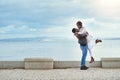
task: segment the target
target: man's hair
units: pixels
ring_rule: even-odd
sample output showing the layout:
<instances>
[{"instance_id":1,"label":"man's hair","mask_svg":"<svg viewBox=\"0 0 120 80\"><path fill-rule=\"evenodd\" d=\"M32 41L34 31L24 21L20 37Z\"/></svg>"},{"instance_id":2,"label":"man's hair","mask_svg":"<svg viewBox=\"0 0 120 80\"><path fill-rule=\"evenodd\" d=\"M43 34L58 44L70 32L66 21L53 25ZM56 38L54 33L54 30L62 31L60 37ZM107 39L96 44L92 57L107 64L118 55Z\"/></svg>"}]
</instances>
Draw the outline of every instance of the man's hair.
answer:
<instances>
[{"instance_id":1,"label":"man's hair","mask_svg":"<svg viewBox=\"0 0 120 80\"><path fill-rule=\"evenodd\" d=\"M75 24L80 25L82 26L82 23L83 22L79 21Z\"/></svg>"},{"instance_id":2,"label":"man's hair","mask_svg":"<svg viewBox=\"0 0 120 80\"><path fill-rule=\"evenodd\" d=\"M76 28L73 28L72 31L74 34L76 32Z\"/></svg>"}]
</instances>

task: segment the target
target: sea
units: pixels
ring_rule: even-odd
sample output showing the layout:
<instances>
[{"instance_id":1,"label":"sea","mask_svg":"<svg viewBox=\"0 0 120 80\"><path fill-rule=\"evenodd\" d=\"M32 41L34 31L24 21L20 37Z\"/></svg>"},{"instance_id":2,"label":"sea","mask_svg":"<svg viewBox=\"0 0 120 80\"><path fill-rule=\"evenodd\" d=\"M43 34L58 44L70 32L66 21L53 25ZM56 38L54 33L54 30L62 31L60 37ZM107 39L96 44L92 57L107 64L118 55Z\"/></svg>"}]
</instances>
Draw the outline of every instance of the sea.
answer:
<instances>
[{"instance_id":1,"label":"sea","mask_svg":"<svg viewBox=\"0 0 120 80\"><path fill-rule=\"evenodd\" d=\"M4 39L0 39L0 61L22 61L26 58L52 58L57 61L77 61L81 60L82 53L81 52L80 46L77 41L78 40L61 38L41 37L35 37L33 38L14 38ZM112 57L116 58L120 57L120 38L109 38L107 39L102 39L102 43L99 43L92 48L92 52L93 56L97 62L98 61L102 59L100 58ZM88 51L87 58L88 62L90 60L90 56Z\"/></svg>"}]
</instances>

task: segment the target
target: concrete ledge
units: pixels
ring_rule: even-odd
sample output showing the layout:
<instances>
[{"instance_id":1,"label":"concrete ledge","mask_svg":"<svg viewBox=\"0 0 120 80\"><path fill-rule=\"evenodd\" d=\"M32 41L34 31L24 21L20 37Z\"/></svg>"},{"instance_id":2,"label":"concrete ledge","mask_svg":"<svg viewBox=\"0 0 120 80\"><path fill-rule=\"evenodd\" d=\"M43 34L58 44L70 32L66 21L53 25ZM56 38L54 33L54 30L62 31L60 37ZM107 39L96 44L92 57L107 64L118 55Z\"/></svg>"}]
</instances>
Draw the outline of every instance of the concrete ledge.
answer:
<instances>
[{"instance_id":1,"label":"concrete ledge","mask_svg":"<svg viewBox=\"0 0 120 80\"><path fill-rule=\"evenodd\" d=\"M86 63L88 67L102 67L102 65L101 61L96 61L92 63L88 63L90 62L88 60Z\"/></svg>"},{"instance_id":2,"label":"concrete ledge","mask_svg":"<svg viewBox=\"0 0 120 80\"><path fill-rule=\"evenodd\" d=\"M54 68L57 69L70 68L76 68L80 67L80 61L54 61Z\"/></svg>"},{"instance_id":3,"label":"concrete ledge","mask_svg":"<svg viewBox=\"0 0 120 80\"><path fill-rule=\"evenodd\" d=\"M46 68L44 67L48 65L48 64L51 66L53 66L49 69L55 68L53 69L57 69L72 68L79 68L80 66L80 61L54 61L53 60L52 65L51 64L50 65L48 60L48 63L44 62L39 61L41 62L40 63L37 61L33 61L33 62L26 60L28 61L0 61L0 69L22 69L26 68L27 69L26 67L28 67L28 70L31 65L32 67L34 63L35 68L34 66L34 68L30 68L31 69L35 69L36 66L38 70L40 67ZM101 67L102 63L101 65L101 61L95 61L95 62L91 64L91 62L90 64L88 60L87 62L86 62L88 67ZM24 65L27 63L29 63L29 65ZM43 66L40 66L41 65Z\"/></svg>"},{"instance_id":4,"label":"concrete ledge","mask_svg":"<svg viewBox=\"0 0 120 80\"><path fill-rule=\"evenodd\" d=\"M60 69L67 68L80 68L80 61L54 61L54 68L57 69L62 68ZM93 63L89 63L89 61L86 62L86 63L88 67L101 67L102 66L101 61L96 61Z\"/></svg>"},{"instance_id":5,"label":"concrete ledge","mask_svg":"<svg viewBox=\"0 0 120 80\"><path fill-rule=\"evenodd\" d=\"M47 58L26 58L24 59L25 63L25 69L53 69L53 59Z\"/></svg>"},{"instance_id":6,"label":"concrete ledge","mask_svg":"<svg viewBox=\"0 0 120 80\"><path fill-rule=\"evenodd\" d=\"M24 61L27 62L50 62L54 60L51 58L25 58Z\"/></svg>"},{"instance_id":7,"label":"concrete ledge","mask_svg":"<svg viewBox=\"0 0 120 80\"><path fill-rule=\"evenodd\" d=\"M120 68L120 58L101 58L102 64L102 68Z\"/></svg>"},{"instance_id":8,"label":"concrete ledge","mask_svg":"<svg viewBox=\"0 0 120 80\"><path fill-rule=\"evenodd\" d=\"M25 69L23 68L28 69L51 69L55 68L53 69L68 68L79 68L80 66L80 61L53 61L53 59L47 58L25 58L24 61L0 61L0 69ZM89 61L86 62L87 66L90 67L95 67L110 68L120 68L120 58L101 58L101 61L96 61L93 63L89 63Z\"/></svg>"},{"instance_id":9,"label":"concrete ledge","mask_svg":"<svg viewBox=\"0 0 120 80\"><path fill-rule=\"evenodd\" d=\"M0 61L0 69L24 69L24 61Z\"/></svg>"},{"instance_id":10,"label":"concrete ledge","mask_svg":"<svg viewBox=\"0 0 120 80\"><path fill-rule=\"evenodd\" d=\"M111 62L109 61L113 62L112 61L116 62L120 62L120 58L101 58L101 61L105 61L108 62L106 61Z\"/></svg>"}]
</instances>

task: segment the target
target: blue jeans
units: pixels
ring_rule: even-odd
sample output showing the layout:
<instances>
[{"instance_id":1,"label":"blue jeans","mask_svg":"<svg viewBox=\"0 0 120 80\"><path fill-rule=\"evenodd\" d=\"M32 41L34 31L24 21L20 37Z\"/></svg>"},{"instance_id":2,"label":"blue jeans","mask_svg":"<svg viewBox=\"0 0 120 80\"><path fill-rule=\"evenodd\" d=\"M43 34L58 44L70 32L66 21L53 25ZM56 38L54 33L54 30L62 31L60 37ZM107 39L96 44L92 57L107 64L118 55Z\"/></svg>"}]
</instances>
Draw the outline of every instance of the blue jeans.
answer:
<instances>
[{"instance_id":1,"label":"blue jeans","mask_svg":"<svg viewBox=\"0 0 120 80\"><path fill-rule=\"evenodd\" d=\"M82 55L81 62L81 66L85 66L86 62L86 59L88 46L80 46L80 47L82 51Z\"/></svg>"}]
</instances>

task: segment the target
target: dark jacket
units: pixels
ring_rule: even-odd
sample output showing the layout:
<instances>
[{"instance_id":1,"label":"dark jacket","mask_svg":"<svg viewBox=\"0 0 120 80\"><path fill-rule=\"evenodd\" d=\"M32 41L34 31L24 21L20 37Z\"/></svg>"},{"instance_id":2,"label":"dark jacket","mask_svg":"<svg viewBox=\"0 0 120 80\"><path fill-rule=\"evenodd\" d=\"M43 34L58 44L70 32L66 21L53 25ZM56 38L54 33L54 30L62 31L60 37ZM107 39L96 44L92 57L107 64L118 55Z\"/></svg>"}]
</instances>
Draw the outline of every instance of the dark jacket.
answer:
<instances>
[{"instance_id":1,"label":"dark jacket","mask_svg":"<svg viewBox=\"0 0 120 80\"><path fill-rule=\"evenodd\" d=\"M86 46L87 44L87 38L86 40L87 34L78 34L77 39L78 37L78 43L82 46Z\"/></svg>"}]
</instances>

